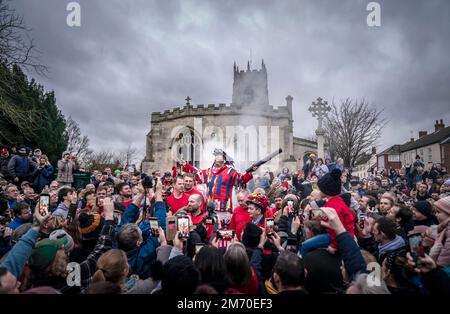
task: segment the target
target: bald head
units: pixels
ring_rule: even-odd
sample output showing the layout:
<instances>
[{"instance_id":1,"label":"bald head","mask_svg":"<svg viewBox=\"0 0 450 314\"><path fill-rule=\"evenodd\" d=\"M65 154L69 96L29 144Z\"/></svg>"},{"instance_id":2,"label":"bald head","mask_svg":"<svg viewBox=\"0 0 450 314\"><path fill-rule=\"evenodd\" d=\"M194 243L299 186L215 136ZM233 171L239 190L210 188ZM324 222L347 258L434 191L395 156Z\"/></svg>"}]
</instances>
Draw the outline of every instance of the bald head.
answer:
<instances>
[{"instance_id":1,"label":"bald head","mask_svg":"<svg viewBox=\"0 0 450 314\"><path fill-rule=\"evenodd\" d=\"M202 198L200 195L196 194L193 194L189 196L188 205L188 209L191 213L195 213L196 212L200 209L202 202Z\"/></svg>"}]
</instances>

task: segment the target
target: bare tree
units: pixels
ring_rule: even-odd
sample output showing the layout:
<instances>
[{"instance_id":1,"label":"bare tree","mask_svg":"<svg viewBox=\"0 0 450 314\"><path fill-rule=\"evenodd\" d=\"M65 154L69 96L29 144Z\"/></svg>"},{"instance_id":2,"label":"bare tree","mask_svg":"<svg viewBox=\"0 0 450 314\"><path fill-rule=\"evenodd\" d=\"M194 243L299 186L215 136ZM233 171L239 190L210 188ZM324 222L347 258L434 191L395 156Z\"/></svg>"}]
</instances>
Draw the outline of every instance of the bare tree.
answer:
<instances>
[{"instance_id":1,"label":"bare tree","mask_svg":"<svg viewBox=\"0 0 450 314\"><path fill-rule=\"evenodd\" d=\"M76 156L78 161L83 165L88 161L92 152L89 148L89 139L87 135L82 135L79 127L76 121L69 117L66 122L66 135L68 139L68 144L67 149L72 155Z\"/></svg>"},{"instance_id":2,"label":"bare tree","mask_svg":"<svg viewBox=\"0 0 450 314\"><path fill-rule=\"evenodd\" d=\"M355 163L361 156L372 148L380 137L382 128L386 125L386 121L382 116L383 110L379 110L370 106L365 100L358 102L358 100L353 101L348 98L345 100L341 100L339 107L333 102L331 111L325 121L325 126L329 149L336 157L340 157L344 159L344 164L348 167L353 167Z\"/></svg>"},{"instance_id":3,"label":"bare tree","mask_svg":"<svg viewBox=\"0 0 450 314\"><path fill-rule=\"evenodd\" d=\"M131 144L126 148L128 149L124 150L117 154L116 159L124 166L129 166L135 163L137 159L137 149L131 146Z\"/></svg>"},{"instance_id":4,"label":"bare tree","mask_svg":"<svg viewBox=\"0 0 450 314\"><path fill-rule=\"evenodd\" d=\"M28 70L32 69L37 73L42 75L47 72L46 66L42 65L39 59L39 53L35 46L33 40L30 36L31 29L26 27L23 20L23 16L17 13L15 9L11 8L5 0L0 0L0 62L8 66L15 64L21 65L23 67Z\"/></svg>"},{"instance_id":5,"label":"bare tree","mask_svg":"<svg viewBox=\"0 0 450 314\"><path fill-rule=\"evenodd\" d=\"M102 151L94 152L87 157L85 164L86 164L85 169L89 171L96 170L100 170L104 168L105 167L111 167L116 161L116 157L114 153L108 150L104 150L106 151Z\"/></svg>"}]
</instances>

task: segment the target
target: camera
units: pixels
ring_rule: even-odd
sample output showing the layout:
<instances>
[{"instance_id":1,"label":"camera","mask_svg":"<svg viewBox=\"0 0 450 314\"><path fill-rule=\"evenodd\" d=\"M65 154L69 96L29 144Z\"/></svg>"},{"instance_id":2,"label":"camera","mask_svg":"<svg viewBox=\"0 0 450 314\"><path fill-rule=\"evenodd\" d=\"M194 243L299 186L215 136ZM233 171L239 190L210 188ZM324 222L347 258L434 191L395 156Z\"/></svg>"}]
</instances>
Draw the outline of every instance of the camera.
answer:
<instances>
[{"instance_id":1,"label":"camera","mask_svg":"<svg viewBox=\"0 0 450 314\"><path fill-rule=\"evenodd\" d=\"M142 184L145 189L149 189L153 188L153 177L148 175L142 174Z\"/></svg>"}]
</instances>

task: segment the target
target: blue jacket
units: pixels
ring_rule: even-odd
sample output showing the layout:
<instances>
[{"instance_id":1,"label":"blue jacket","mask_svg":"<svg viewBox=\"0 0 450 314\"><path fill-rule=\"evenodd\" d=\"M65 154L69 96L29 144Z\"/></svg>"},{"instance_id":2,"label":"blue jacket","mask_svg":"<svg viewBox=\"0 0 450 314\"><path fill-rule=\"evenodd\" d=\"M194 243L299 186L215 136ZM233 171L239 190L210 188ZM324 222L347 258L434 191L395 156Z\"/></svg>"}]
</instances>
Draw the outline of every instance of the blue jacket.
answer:
<instances>
[{"instance_id":1,"label":"blue jacket","mask_svg":"<svg viewBox=\"0 0 450 314\"><path fill-rule=\"evenodd\" d=\"M327 248L330 244L331 240L330 239L330 235L327 233L323 234L320 234L313 237L303 242L301 246L300 253L303 258L304 258L307 253L314 250L318 248Z\"/></svg>"},{"instance_id":2,"label":"blue jacket","mask_svg":"<svg viewBox=\"0 0 450 314\"><path fill-rule=\"evenodd\" d=\"M9 173L12 178L19 177L26 177L33 173L36 169L37 167L36 165L29 157L25 156L14 155L11 159L8 164L8 169Z\"/></svg>"},{"instance_id":3,"label":"blue jacket","mask_svg":"<svg viewBox=\"0 0 450 314\"><path fill-rule=\"evenodd\" d=\"M23 235L13 247L4 261L0 265L0 267L4 267L13 275L18 279L20 276L26 263L31 255L36 242L39 237L39 232L31 229L24 235Z\"/></svg>"},{"instance_id":4,"label":"blue jacket","mask_svg":"<svg viewBox=\"0 0 450 314\"><path fill-rule=\"evenodd\" d=\"M364 259L361 253L360 249L352 236L348 232L344 232L340 234L336 238L339 251L341 253L345 268L347 272L350 279L353 279L356 274L361 273L367 272L366 268L366 264Z\"/></svg>"},{"instance_id":5,"label":"blue jacket","mask_svg":"<svg viewBox=\"0 0 450 314\"><path fill-rule=\"evenodd\" d=\"M24 219L20 217L16 217L15 219L8 224L8 227L12 229L13 230L17 229L19 227L23 224L24 224L30 221L28 221L22 220Z\"/></svg>"},{"instance_id":6,"label":"blue jacket","mask_svg":"<svg viewBox=\"0 0 450 314\"><path fill-rule=\"evenodd\" d=\"M138 225L142 232L143 242L139 247L127 252L128 261L132 274L138 274L140 279L147 279L149 276L150 265L152 261L156 260L156 248L160 245L158 238L150 235L150 225L148 219ZM118 226L118 232L120 232L120 228L127 223L135 223L140 214L140 210L136 205L132 203L126 209ZM155 215L158 220L159 225L165 232L166 226L166 208L164 202L155 202Z\"/></svg>"},{"instance_id":7,"label":"blue jacket","mask_svg":"<svg viewBox=\"0 0 450 314\"><path fill-rule=\"evenodd\" d=\"M47 185L50 185L51 180L54 173L54 167L50 165L46 165L44 168L40 169L36 169L35 173L32 175L35 176L34 182L33 182L35 186L39 187L43 187Z\"/></svg>"}]
</instances>

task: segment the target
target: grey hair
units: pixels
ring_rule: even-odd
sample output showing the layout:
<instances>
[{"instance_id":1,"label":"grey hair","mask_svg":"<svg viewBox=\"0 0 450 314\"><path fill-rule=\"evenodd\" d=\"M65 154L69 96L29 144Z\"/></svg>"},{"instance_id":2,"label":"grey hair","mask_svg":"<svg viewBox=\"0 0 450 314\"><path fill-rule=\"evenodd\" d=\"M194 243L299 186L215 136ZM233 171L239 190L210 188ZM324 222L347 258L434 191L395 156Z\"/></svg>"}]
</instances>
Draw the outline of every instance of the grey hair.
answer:
<instances>
[{"instance_id":1,"label":"grey hair","mask_svg":"<svg viewBox=\"0 0 450 314\"><path fill-rule=\"evenodd\" d=\"M138 225L134 223L129 223L122 226L119 231L117 237L119 244L119 248L127 252L136 248L137 242L142 239L142 232Z\"/></svg>"}]
</instances>

